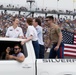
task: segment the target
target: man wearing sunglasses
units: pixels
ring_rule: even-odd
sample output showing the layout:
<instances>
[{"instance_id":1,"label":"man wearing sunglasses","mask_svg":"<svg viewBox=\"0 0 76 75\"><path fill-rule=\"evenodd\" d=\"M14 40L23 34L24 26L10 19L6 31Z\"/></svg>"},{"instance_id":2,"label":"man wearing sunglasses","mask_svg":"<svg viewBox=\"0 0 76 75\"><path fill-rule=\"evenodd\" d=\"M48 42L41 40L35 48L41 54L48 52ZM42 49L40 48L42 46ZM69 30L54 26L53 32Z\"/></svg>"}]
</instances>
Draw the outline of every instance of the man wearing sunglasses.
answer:
<instances>
[{"instance_id":1,"label":"man wearing sunglasses","mask_svg":"<svg viewBox=\"0 0 76 75\"><path fill-rule=\"evenodd\" d=\"M52 16L47 16L45 20L47 24L47 26L48 24L50 29L49 33L49 37L47 47L52 44L53 45L50 51L49 59L50 58L56 58L56 56L59 58L64 58L64 45L62 41L62 33L60 27L54 23L54 17Z\"/></svg>"},{"instance_id":2,"label":"man wearing sunglasses","mask_svg":"<svg viewBox=\"0 0 76 75\"><path fill-rule=\"evenodd\" d=\"M13 55L9 55L10 49L9 51L7 46L6 53L6 59L14 59L20 62L23 62L25 58L24 54L21 52L21 48L17 43L14 47L14 54Z\"/></svg>"}]
</instances>

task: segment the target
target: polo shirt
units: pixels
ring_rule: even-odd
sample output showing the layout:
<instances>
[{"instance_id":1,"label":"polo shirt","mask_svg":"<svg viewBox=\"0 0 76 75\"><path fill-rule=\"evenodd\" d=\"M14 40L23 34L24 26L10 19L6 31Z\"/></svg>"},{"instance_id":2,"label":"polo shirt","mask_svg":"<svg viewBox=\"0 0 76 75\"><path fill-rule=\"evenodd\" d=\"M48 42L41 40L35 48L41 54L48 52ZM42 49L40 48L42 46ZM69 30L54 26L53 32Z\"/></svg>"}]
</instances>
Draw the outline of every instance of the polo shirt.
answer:
<instances>
[{"instance_id":1,"label":"polo shirt","mask_svg":"<svg viewBox=\"0 0 76 75\"><path fill-rule=\"evenodd\" d=\"M12 25L11 27L8 28L6 33L6 37L13 38L18 38L20 36L24 36L23 33L22 28L17 26L18 27L14 29Z\"/></svg>"}]
</instances>

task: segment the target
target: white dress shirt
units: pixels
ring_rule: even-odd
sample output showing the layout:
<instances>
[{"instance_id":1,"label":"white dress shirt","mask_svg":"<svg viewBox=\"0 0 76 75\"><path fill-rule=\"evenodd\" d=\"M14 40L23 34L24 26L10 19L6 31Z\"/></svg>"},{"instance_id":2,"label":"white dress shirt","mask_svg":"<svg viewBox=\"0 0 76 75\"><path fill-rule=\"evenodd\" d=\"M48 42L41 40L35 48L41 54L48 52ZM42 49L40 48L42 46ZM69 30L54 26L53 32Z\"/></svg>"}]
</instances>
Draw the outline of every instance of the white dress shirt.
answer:
<instances>
[{"instance_id":1,"label":"white dress shirt","mask_svg":"<svg viewBox=\"0 0 76 75\"><path fill-rule=\"evenodd\" d=\"M33 27L35 26L28 26L27 33L26 31L26 36L27 38L32 35L33 37L32 41L37 41L38 39L37 32L35 28Z\"/></svg>"}]
</instances>

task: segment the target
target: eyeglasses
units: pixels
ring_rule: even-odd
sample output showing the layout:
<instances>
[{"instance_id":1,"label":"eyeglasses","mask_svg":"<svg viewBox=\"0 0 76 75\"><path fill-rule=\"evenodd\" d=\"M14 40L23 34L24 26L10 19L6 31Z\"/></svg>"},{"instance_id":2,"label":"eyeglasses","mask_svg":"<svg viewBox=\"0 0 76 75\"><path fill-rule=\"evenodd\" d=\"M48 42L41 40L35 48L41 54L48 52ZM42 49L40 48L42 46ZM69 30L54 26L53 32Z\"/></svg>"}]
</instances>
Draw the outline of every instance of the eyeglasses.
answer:
<instances>
[{"instance_id":1,"label":"eyeglasses","mask_svg":"<svg viewBox=\"0 0 76 75\"><path fill-rule=\"evenodd\" d=\"M17 50L21 48L19 48L14 48L14 50Z\"/></svg>"}]
</instances>

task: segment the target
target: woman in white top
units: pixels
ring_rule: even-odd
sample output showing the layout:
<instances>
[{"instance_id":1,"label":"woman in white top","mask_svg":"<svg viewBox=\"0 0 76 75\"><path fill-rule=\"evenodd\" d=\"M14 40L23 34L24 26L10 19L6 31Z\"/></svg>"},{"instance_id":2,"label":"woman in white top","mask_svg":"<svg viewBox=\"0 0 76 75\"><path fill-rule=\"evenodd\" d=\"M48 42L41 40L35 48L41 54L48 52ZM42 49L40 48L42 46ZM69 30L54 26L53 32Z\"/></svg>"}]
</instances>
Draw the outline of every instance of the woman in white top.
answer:
<instances>
[{"instance_id":1,"label":"woman in white top","mask_svg":"<svg viewBox=\"0 0 76 75\"><path fill-rule=\"evenodd\" d=\"M21 27L18 26L19 22L19 19L18 18L14 18L13 21L13 25L8 28L6 33L6 37L13 38L23 38L24 36L23 32Z\"/></svg>"},{"instance_id":2,"label":"woman in white top","mask_svg":"<svg viewBox=\"0 0 76 75\"><path fill-rule=\"evenodd\" d=\"M33 19L31 18L27 18L26 23L27 29L25 42L24 40L22 43L23 44L28 41L32 40L32 43L35 51L36 57L37 58L39 58L39 48L38 39L37 32L33 25L32 26Z\"/></svg>"}]
</instances>

